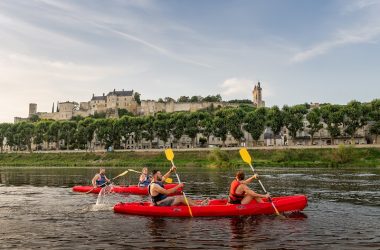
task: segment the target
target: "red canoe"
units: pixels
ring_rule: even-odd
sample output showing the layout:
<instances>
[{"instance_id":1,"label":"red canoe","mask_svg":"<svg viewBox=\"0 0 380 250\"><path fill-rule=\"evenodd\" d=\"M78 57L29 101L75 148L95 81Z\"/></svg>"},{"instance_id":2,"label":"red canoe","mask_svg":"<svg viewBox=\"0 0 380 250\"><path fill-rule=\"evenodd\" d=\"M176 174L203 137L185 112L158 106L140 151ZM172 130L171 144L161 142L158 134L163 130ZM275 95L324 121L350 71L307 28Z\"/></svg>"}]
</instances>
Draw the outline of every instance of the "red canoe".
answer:
<instances>
[{"instance_id":1,"label":"red canoe","mask_svg":"<svg viewBox=\"0 0 380 250\"><path fill-rule=\"evenodd\" d=\"M192 206L191 209L194 217L229 216L242 216L266 214L274 214L274 210L270 202L258 203L254 201L246 205L235 205L227 204L227 200L223 199L221 200L211 200L208 206ZM171 217L190 217L188 207L184 205L178 206L168 206L164 207L154 206L149 202L134 202L130 203L119 203L114 206L114 212L119 213L148 216ZM272 198L275 205L279 212L302 211L307 205L307 198L303 195L298 195L296 196L288 196Z\"/></svg>"},{"instance_id":2,"label":"red canoe","mask_svg":"<svg viewBox=\"0 0 380 250\"><path fill-rule=\"evenodd\" d=\"M120 193L128 193L138 195L148 195L148 192L147 187L140 187L136 185L132 185L128 186L113 186L111 190L111 192ZM91 191L91 193L99 193L101 189L100 187L98 188L93 189L93 186L75 186L71 189L75 192L87 192ZM174 184L165 184L164 187L165 189L169 189L174 187L179 184L172 183ZM177 193L179 193L183 190L181 188L177 190Z\"/></svg>"}]
</instances>

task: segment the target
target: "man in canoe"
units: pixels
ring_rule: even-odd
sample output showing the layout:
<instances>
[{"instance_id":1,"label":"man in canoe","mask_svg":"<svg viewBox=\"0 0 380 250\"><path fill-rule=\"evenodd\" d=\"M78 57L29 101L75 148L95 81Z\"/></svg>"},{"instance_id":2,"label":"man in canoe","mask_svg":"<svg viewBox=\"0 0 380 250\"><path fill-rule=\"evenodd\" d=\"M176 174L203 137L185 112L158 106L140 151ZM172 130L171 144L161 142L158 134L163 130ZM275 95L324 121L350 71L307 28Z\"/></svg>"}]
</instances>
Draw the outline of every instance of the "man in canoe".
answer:
<instances>
[{"instance_id":1,"label":"man in canoe","mask_svg":"<svg viewBox=\"0 0 380 250\"><path fill-rule=\"evenodd\" d=\"M112 182L106 177L105 172L105 168L101 167L103 168L100 168L99 173L96 174L92 180L92 184L94 188L101 187L103 187L102 188L106 186L106 184Z\"/></svg>"},{"instance_id":2,"label":"man in canoe","mask_svg":"<svg viewBox=\"0 0 380 250\"><path fill-rule=\"evenodd\" d=\"M145 166L142 170L142 174L140 175L139 180L138 186L143 187L147 187L151 182L151 176L148 175L148 168L146 167Z\"/></svg>"},{"instance_id":3,"label":"man in canoe","mask_svg":"<svg viewBox=\"0 0 380 250\"><path fill-rule=\"evenodd\" d=\"M172 172L175 172L176 167L174 166L163 176L159 170L152 170L152 182L148 187L148 191L152 201L155 206L175 206L181 204L187 205L183 195L174 196L168 197L168 195L175 193L178 189L184 186L182 183L170 189L165 189L163 183L165 179L169 177ZM205 204L209 201L206 200L201 203L198 203L188 198L187 197L188 204L191 206L207 205Z\"/></svg>"},{"instance_id":4,"label":"man in canoe","mask_svg":"<svg viewBox=\"0 0 380 250\"><path fill-rule=\"evenodd\" d=\"M245 180L244 181L245 176L244 172L242 170L238 170L235 177L230 186L230 189L228 202L231 204L248 204L254 199L259 203L263 202L262 198L268 198L270 197L269 193L262 195L255 192L248 187L247 184L251 183L253 180L258 178L258 174L255 174L251 177Z\"/></svg>"}]
</instances>

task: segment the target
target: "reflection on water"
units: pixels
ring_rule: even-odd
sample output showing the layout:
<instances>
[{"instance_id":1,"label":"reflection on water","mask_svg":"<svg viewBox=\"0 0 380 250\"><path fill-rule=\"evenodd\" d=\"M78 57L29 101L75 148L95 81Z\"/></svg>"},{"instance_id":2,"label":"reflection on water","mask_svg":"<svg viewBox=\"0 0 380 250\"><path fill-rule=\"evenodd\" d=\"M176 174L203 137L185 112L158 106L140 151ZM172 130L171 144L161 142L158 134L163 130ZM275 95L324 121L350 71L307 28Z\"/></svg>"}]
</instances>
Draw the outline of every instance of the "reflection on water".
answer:
<instances>
[{"instance_id":1,"label":"reflection on water","mask_svg":"<svg viewBox=\"0 0 380 250\"><path fill-rule=\"evenodd\" d=\"M89 183L97 168L1 168L0 176L0 248L99 249L109 248L116 249L141 248L155 249L168 248L193 248L212 249L226 248L241 249L264 248L304 248L378 249L380 245L380 232L378 225L380 217L380 170L363 170L359 171L331 169L259 169L263 183L273 195L287 195L303 193L309 197L309 206L301 213L287 214L287 220L281 220L276 215L268 216L241 217L229 218L158 218L113 214L112 205L120 201L132 201L147 200L147 197L112 193L105 195L100 205L94 205L99 197L94 194L71 193L70 186ZM228 183L233 179L233 171L218 171L181 169L181 179L187 181L185 189L189 195L195 198L210 197L216 198L225 197L228 191ZM138 175L130 175L120 180L122 184L135 184ZM117 176L124 169L107 169L108 177ZM261 187L255 183L251 186L259 191Z\"/></svg>"}]
</instances>

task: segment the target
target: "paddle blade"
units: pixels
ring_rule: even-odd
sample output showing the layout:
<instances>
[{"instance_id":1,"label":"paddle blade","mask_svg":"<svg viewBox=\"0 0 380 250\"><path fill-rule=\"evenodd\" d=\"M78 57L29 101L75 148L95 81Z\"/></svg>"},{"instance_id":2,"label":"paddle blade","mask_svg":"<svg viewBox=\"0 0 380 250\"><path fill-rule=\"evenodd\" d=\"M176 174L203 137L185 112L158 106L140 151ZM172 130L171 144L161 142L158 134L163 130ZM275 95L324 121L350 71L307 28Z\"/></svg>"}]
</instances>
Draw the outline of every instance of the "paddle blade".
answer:
<instances>
[{"instance_id":1,"label":"paddle blade","mask_svg":"<svg viewBox=\"0 0 380 250\"><path fill-rule=\"evenodd\" d=\"M174 159L174 155L173 150L169 148L170 149L166 149L165 152L165 153L167 160L172 161Z\"/></svg>"},{"instance_id":2,"label":"paddle blade","mask_svg":"<svg viewBox=\"0 0 380 250\"><path fill-rule=\"evenodd\" d=\"M173 179L169 177L165 179L165 182L169 184L173 183Z\"/></svg>"},{"instance_id":3,"label":"paddle blade","mask_svg":"<svg viewBox=\"0 0 380 250\"><path fill-rule=\"evenodd\" d=\"M244 162L249 163L247 164L251 164L251 157L247 149L245 148L241 148L239 151L240 155Z\"/></svg>"},{"instance_id":4,"label":"paddle blade","mask_svg":"<svg viewBox=\"0 0 380 250\"><path fill-rule=\"evenodd\" d=\"M128 172L128 170L125 171L117 176L112 179L115 179L122 176L126 175Z\"/></svg>"},{"instance_id":5,"label":"paddle blade","mask_svg":"<svg viewBox=\"0 0 380 250\"><path fill-rule=\"evenodd\" d=\"M140 173L141 175L142 172L132 169L128 169L128 171L135 172L136 173Z\"/></svg>"}]
</instances>

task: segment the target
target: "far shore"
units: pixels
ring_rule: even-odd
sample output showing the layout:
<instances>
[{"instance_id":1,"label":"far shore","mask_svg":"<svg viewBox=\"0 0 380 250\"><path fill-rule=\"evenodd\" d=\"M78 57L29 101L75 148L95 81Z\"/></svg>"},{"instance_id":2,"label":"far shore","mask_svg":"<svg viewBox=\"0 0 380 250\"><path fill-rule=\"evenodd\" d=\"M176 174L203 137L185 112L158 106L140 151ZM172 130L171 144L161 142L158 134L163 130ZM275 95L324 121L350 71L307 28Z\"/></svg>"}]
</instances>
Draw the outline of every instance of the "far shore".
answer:
<instances>
[{"instance_id":1,"label":"far shore","mask_svg":"<svg viewBox=\"0 0 380 250\"><path fill-rule=\"evenodd\" d=\"M380 168L380 145L364 145L346 146L341 145L337 146L286 146L258 147L248 148L252 157L254 166L263 167L304 167L309 168L318 167L322 167L375 168ZM142 149L140 150L116 150L113 152L106 152L105 150L89 151L70 150L52 151L16 152L4 153L0 154L0 166L29 167L31 166L36 167L96 167L103 166L110 167L139 168L144 166L153 167L166 167L170 164L165 157L164 149ZM246 166L239 154L239 148L191 148L189 149L173 149L175 156L174 163L179 166L192 167L209 167L217 169L229 168L240 168Z\"/></svg>"},{"instance_id":2,"label":"far shore","mask_svg":"<svg viewBox=\"0 0 380 250\"><path fill-rule=\"evenodd\" d=\"M247 147L247 149L252 150L274 150L295 149L332 149L337 148L341 145L302 145L282 146L275 145L277 146L261 146ZM95 150L36 150L31 152L26 150L22 151L4 151L1 153L27 153L25 154L32 153L98 153L107 152L107 149L97 149ZM198 147L196 148L173 148L174 151L211 151L216 148L227 151L232 151L240 149L242 147ZM134 152L138 153L153 152L162 152L166 148L160 148L158 149L117 149L112 152ZM347 144L346 146L352 146L356 148L380 148L380 144L359 144L351 145Z\"/></svg>"}]
</instances>

